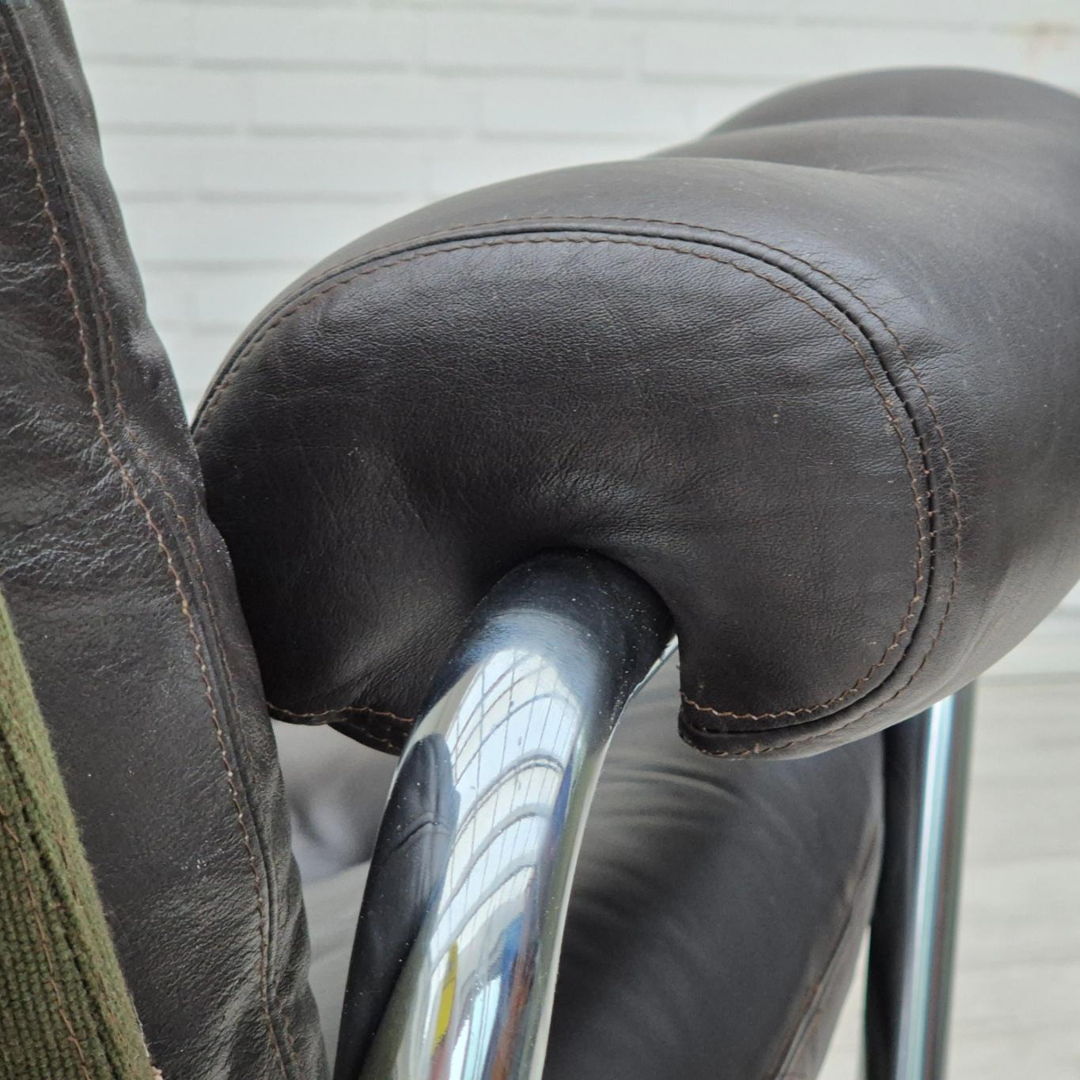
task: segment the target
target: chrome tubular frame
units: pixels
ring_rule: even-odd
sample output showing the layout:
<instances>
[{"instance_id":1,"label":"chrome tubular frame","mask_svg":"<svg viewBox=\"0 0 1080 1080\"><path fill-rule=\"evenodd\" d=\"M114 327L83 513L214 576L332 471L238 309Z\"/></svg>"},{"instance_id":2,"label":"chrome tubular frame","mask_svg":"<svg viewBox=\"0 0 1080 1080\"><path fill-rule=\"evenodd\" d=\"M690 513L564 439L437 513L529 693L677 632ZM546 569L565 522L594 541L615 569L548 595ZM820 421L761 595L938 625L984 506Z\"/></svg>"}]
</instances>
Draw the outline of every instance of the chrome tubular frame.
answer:
<instances>
[{"instance_id":1,"label":"chrome tubular frame","mask_svg":"<svg viewBox=\"0 0 1080 1080\"><path fill-rule=\"evenodd\" d=\"M365 892L343 1011L334 1080L541 1080L563 928L575 862L599 770L623 705L670 644L670 618L655 594L630 572L600 557L550 552L508 574L480 606L403 753L390 794ZM886 732L886 843L872 928L865 1031L866 1080L942 1080L944 1069L973 706L972 687Z\"/></svg>"},{"instance_id":2,"label":"chrome tubular frame","mask_svg":"<svg viewBox=\"0 0 1080 1080\"><path fill-rule=\"evenodd\" d=\"M670 637L670 617L647 585L614 563L586 555L547 553L506 576L482 604L428 711L412 734L396 774L366 890L346 996L335 1080L538 1080L543 1064L562 934L574 865L600 766L624 702L657 661Z\"/></svg>"},{"instance_id":3,"label":"chrome tubular frame","mask_svg":"<svg viewBox=\"0 0 1080 1080\"><path fill-rule=\"evenodd\" d=\"M865 1024L865 1074L868 1080L942 1080L945 1074L948 1028L975 688L971 686L886 733L886 835L881 878L872 926Z\"/></svg>"}]
</instances>

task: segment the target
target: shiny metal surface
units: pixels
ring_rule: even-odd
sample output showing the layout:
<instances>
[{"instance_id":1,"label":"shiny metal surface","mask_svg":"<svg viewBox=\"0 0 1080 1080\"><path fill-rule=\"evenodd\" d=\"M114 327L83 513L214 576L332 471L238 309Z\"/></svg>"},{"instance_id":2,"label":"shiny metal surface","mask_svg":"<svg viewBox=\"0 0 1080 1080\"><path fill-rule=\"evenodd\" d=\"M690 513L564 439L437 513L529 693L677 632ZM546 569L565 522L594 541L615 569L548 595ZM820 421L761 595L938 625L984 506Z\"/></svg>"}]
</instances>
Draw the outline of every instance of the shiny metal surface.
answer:
<instances>
[{"instance_id":1,"label":"shiny metal surface","mask_svg":"<svg viewBox=\"0 0 1080 1080\"><path fill-rule=\"evenodd\" d=\"M872 926L865 1034L865 1073L868 1080L941 1080L945 1074L948 1028L974 699L973 685L887 732L886 840L881 883Z\"/></svg>"},{"instance_id":2,"label":"shiny metal surface","mask_svg":"<svg viewBox=\"0 0 1080 1080\"><path fill-rule=\"evenodd\" d=\"M663 651L670 634L669 616L647 586L615 564L591 556L553 553L542 556L504 578L481 607L429 710L413 732L397 772L364 901L344 1013L336 1080L535 1080L542 1071L563 925L576 856L599 770L621 707Z\"/></svg>"}]
</instances>

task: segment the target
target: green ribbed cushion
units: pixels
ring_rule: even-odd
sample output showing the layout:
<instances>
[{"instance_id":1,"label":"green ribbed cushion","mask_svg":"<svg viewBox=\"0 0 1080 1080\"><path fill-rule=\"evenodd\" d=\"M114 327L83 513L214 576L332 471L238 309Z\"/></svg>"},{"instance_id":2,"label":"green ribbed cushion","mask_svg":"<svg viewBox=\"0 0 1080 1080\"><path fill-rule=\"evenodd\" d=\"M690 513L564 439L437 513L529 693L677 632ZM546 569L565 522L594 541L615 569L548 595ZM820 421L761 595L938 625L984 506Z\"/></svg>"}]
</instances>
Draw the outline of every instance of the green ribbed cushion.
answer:
<instances>
[{"instance_id":1,"label":"green ribbed cushion","mask_svg":"<svg viewBox=\"0 0 1080 1080\"><path fill-rule=\"evenodd\" d=\"M150 1080L158 1075L150 1064L142 1034L116 958L91 873L5 605L0 596L0 1080Z\"/></svg>"}]
</instances>

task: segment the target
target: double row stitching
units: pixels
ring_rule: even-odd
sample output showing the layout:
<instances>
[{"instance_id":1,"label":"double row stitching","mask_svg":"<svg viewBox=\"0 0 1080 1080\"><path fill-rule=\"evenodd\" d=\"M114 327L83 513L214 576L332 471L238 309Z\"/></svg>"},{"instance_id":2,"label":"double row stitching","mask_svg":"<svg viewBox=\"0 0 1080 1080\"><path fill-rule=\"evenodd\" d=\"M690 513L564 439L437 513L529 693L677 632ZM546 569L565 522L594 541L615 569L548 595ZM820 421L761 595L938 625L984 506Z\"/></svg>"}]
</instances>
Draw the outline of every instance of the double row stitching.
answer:
<instances>
[{"instance_id":1,"label":"double row stitching","mask_svg":"<svg viewBox=\"0 0 1080 1080\"><path fill-rule=\"evenodd\" d=\"M946 600L930 646L919 667L920 672L940 636L954 604L960 576L963 524L960 496L955 464L939 410L910 354L889 322L859 293L827 270L808 259L783 248L734 231L718 227L664 219L612 215L608 216L564 217L553 215L538 215L534 217L474 223L470 226L460 225L451 228L479 228L510 224L526 224L532 221L582 221L655 225L703 231L742 241L782 256L817 273L848 295L879 323L892 340L908 371L922 394L945 462L953 525L952 563ZM681 693L683 702L693 709L724 719L744 720L793 718L813 712L837 702L828 702L821 706L761 714L741 714L722 711L699 703ZM916 431L916 437L925 460L929 459L929 452L921 435ZM697 725L696 729L711 734L732 734L722 729L718 731ZM788 749L793 743L783 744Z\"/></svg>"},{"instance_id":2,"label":"double row stitching","mask_svg":"<svg viewBox=\"0 0 1080 1080\"><path fill-rule=\"evenodd\" d=\"M50 242L56 249L59 268L65 280L65 290L69 297L96 428L107 457L134 501L143 513L147 526L164 558L185 620L207 700L235 811L240 822L244 845L254 867L254 854L243 817L243 813L206 662L182 581L162 532L127 468L119 457L108 433L99 395L94 383L93 369L83 313L74 282L74 274L44 182L44 175L36 156L29 133L26 115L21 105L6 57L0 53L0 73L10 89L10 102L18 118L19 135L25 147L27 164L33 173L50 233ZM287 1073L279 1044L270 1019L269 1010L264 995L264 1009L272 1044L283 1076ZM266 937L261 910L259 915L260 935Z\"/></svg>"},{"instance_id":3,"label":"double row stitching","mask_svg":"<svg viewBox=\"0 0 1080 1080\"><path fill-rule=\"evenodd\" d=\"M809 714L837 705L859 692L888 661L907 633L923 598L922 587L926 579L926 549L930 547L933 534L929 528L930 511L924 506L925 498L919 491L920 478L929 479L932 473L925 465L917 468L904 439L897 416L873 369L869 356L860 343L840 325L808 300L769 276L735 261L673 245L616 236L568 237L544 236L504 236L421 250L414 250L394 260L360 267L347 276L324 282L323 286L283 309L253 336L230 364L227 374L216 386L201 415L197 435L202 433L225 392L242 370L243 363L267 336L298 313L326 296L362 277L423 259L456 251L522 244L618 244L664 251L724 265L762 281L800 303L834 329L855 351L879 397L901 449L913 494L917 536L913 593L900 624L882 655L852 686L824 702L778 713L756 714L727 714L716 711L716 715L755 720ZM922 449L922 440L912 424L914 438Z\"/></svg>"},{"instance_id":4,"label":"double row stitching","mask_svg":"<svg viewBox=\"0 0 1080 1080\"><path fill-rule=\"evenodd\" d=\"M940 412L909 352L892 326L862 295L827 270L808 259L783 248L734 231L717 227L672 220L613 215L581 218L562 218L547 215L528 218L476 223L473 227L482 227L500 224L525 224L531 220L604 221L614 223L648 224L704 231L743 241L787 258L817 273L851 297L878 322L891 339L923 397L945 462L953 524L952 564L947 596L933 641L937 640L950 614L957 592L960 573L963 530L961 503L955 463L945 432ZM787 716L795 717L811 710L784 710L776 713L753 715L724 712L699 704L683 694L683 701L696 710L727 719L777 719ZM928 458L928 450L921 436L915 433L923 453Z\"/></svg>"},{"instance_id":5,"label":"double row stitching","mask_svg":"<svg viewBox=\"0 0 1080 1080\"><path fill-rule=\"evenodd\" d=\"M945 604L928 648L916 670L898 691L864 716L870 716L900 695L923 669L941 636L955 601L960 577L963 533L963 518L955 463L945 432L940 412L909 352L890 323L859 293L822 267L805 258L778 246L729 230L716 227L671 220L625 216L603 216L579 218L546 216L475 223L470 227L485 227L503 224L525 224L531 221L547 220L624 222L700 230L740 240L783 256L817 273L847 294L878 322L892 340L923 397L945 462L953 524L952 564ZM777 719L787 716L796 717L816 709L785 710L770 714L734 714L700 704L681 693L684 703L695 710L726 719ZM823 732L787 742L777 747L761 747L739 752L717 752L715 756L749 756L788 748L801 743L809 743L829 732ZM732 734L723 730L715 731L699 725L694 728L710 734ZM863 717L857 717L833 731L842 731ZM928 456L922 437L915 433L924 454Z\"/></svg>"},{"instance_id":6,"label":"double row stitching","mask_svg":"<svg viewBox=\"0 0 1080 1080\"><path fill-rule=\"evenodd\" d=\"M820 275L848 295L879 323L894 343L905 365L923 396L944 458L953 513L953 554L949 590L941 618L943 626L951 610L957 589L960 571L963 523L956 469L939 410L908 351L891 325L862 295L821 266L782 247L722 227L662 218L651 218L628 215L532 215L527 217L498 219L454 224L436 232L413 237L408 243L418 246L443 238L450 239L452 233L465 229L475 229L543 222L635 224L679 228L705 232L741 241L782 256ZM365 253L362 260L369 262L400 247L400 243L380 246ZM214 409L217 395L224 385L215 386L197 423L197 429ZM347 269L351 264L344 261L323 274L322 280L326 281ZM748 714L721 713L688 700L693 707L731 718L753 718ZM790 713L782 711L771 716L760 714L764 718L779 718ZM927 451L922 439L916 431L916 436L925 456Z\"/></svg>"}]
</instances>

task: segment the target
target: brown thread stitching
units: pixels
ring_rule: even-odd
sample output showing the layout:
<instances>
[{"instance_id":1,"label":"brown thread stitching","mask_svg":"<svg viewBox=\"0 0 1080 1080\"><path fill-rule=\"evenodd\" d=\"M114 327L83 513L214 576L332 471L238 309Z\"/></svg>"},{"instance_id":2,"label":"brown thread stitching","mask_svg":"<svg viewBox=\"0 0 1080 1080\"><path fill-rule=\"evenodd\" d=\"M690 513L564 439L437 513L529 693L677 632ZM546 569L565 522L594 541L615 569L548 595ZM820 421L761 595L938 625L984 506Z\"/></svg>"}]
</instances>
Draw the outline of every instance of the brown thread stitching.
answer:
<instances>
[{"instance_id":1,"label":"brown thread stitching","mask_svg":"<svg viewBox=\"0 0 1080 1080\"><path fill-rule=\"evenodd\" d=\"M472 227L482 227L505 223L524 224L531 220L568 220L625 222L674 226L711 232L742 240L782 255L813 270L846 292L877 320L892 339L922 395L932 418L932 425L937 435L946 466L954 528L952 566L949 587L943 611L927 652L913 675L898 692L865 715L869 716L893 700L910 685L916 675L921 671L941 636L957 594L961 564L963 524L960 496L954 460L945 433L940 413L910 354L891 325L864 297L823 268L805 258L779 247L733 231L710 226L658 219L613 216L579 218L539 217L477 223ZM811 709L786 710L770 714L738 714L720 711L700 704L681 693L684 703L697 710L727 719L776 719L786 716L795 716L817 710ZM789 748L799 742L810 742L831 732L822 732L804 739L786 743L771 750ZM756 753L770 752L770 748L762 748L717 756L749 756ZM726 734L722 731L696 726L692 729L711 734ZM855 721L833 730L839 733ZM924 453L928 450L917 436ZM929 536L936 536L936 529Z\"/></svg>"},{"instance_id":2,"label":"brown thread stitching","mask_svg":"<svg viewBox=\"0 0 1080 1080\"><path fill-rule=\"evenodd\" d=\"M698 711L726 719L747 720L779 719L786 717L795 717L815 712L819 709L834 703L834 701L828 701L819 706L795 708L760 714L740 713L718 710L709 706L700 704L680 690L680 697L686 705ZM705 728L694 728L711 734L720 733L716 730Z\"/></svg>"},{"instance_id":3,"label":"brown thread stitching","mask_svg":"<svg viewBox=\"0 0 1080 1080\"><path fill-rule=\"evenodd\" d=\"M44 175L34 152L27 125L27 118L18 98L14 82L5 57L0 54L0 70L11 91L11 103L18 117L19 133L26 149L27 164L35 176L35 187L40 194L44 213L49 225L51 243L56 248L60 269L65 278L65 288L71 300L73 320L75 324L91 402L91 410L106 454L135 503L139 506L165 560L186 621L210 710L235 809L240 822L249 859L254 866L254 855L243 819L233 771L230 765L207 667L190 608L180 577L162 533L126 467L116 453L105 424L98 393L94 385L93 372L84 319L74 282L74 275L44 183ZM283 1076L288 1074L271 1024L271 1038Z\"/></svg>"},{"instance_id":4,"label":"brown thread stitching","mask_svg":"<svg viewBox=\"0 0 1080 1080\"><path fill-rule=\"evenodd\" d=\"M546 217L511 219L507 222L524 224L531 220L566 220L603 221L663 225L706 231L738 239L784 256L818 273L856 300L888 333L920 391L931 415L934 429L945 461L952 511L954 536L951 577L946 600L933 642L937 640L951 611L957 592L960 572L963 525L960 496L954 460L948 443L940 413L910 354L889 322L858 292L812 261L782 248L737 232L716 227L669 220L616 216L573 218ZM682 694L683 700L694 709L728 719L776 719L786 716L796 716L812 710L786 710L771 714L734 714L703 706ZM501 222L481 222L473 227L491 226ZM928 449L918 437L924 455L928 456ZM697 729L713 734L719 732L702 727ZM935 529L929 537L937 536Z\"/></svg>"},{"instance_id":5,"label":"brown thread stitching","mask_svg":"<svg viewBox=\"0 0 1080 1080\"><path fill-rule=\"evenodd\" d=\"M957 550L959 549L962 523L955 464L946 438L940 413L910 354L889 322L859 293L827 270L808 259L779 246L730 230L715 226L663 219L613 215L605 216L574 216L539 215L532 217L481 222L470 225L462 224L448 227L445 232L455 229L492 227L501 224L527 224L532 221L596 221L617 223L648 224L704 231L740 240L783 256L814 271L842 290L863 306L867 313L874 317L890 336L922 394L932 418L932 425L939 439L946 466L954 509L953 515Z\"/></svg>"},{"instance_id":6,"label":"brown thread stitching","mask_svg":"<svg viewBox=\"0 0 1080 1080\"><path fill-rule=\"evenodd\" d=\"M924 668L940 637L944 626L944 617L939 623L926 652L910 676L894 693L864 714L859 715L836 727L815 732L775 745L766 745L756 744L750 748L738 751L721 751L699 746L695 743L695 748L709 755L721 758L742 758L778 752L799 745L809 744L824 738L841 733L857 723L865 720L889 704L907 689ZM708 734L726 734L723 732L708 732Z\"/></svg>"},{"instance_id":7,"label":"brown thread stitching","mask_svg":"<svg viewBox=\"0 0 1080 1080\"><path fill-rule=\"evenodd\" d=\"M904 359L907 367L922 392L933 421L945 460L953 511L954 533L952 572L945 605L927 650L909 678L892 695L864 714L855 717L838 727L817 732L773 746L756 746L740 751L704 751L718 757L747 757L778 751L805 744L845 731L857 722L865 720L892 702L911 685L924 668L941 637L957 594L961 563L962 513L954 461L946 439L940 414L913 361L890 324L853 290L839 282L835 277L807 261L777 248L773 249L805 264L843 288L872 314L890 335ZM684 702L701 711L716 712L694 702L682 694ZM725 734L702 727L690 728L710 734ZM745 716L739 719L753 719Z\"/></svg>"},{"instance_id":8,"label":"brown thread stitching","mask_svg":"<svg viewBox=\"0 0 1080 1080\"><path fill-rule=\"evenodd\" d=\"M368 728L361 728L358 735L352 729L340 725L337 729L348 737L360 742L364 745L389 754L398 755L402 753L403 745L400 739L393 739L389 737L380 735ZM351 721L342 723L352 725Z\"/></svg>"},{"instance_id":9,"label":"brown thread stitching","mask_svg":"<svg viewBox=\"0 0 1080 1080\"><path fill-rule=\"evenodd\" d=\"M535 215L530 217L501 219L469 223L459 223L414 239L409 242L419 244L460 229L493 227L499 225L524 225L534 221L601 222L658 225L708 232L740 240L783 256L814 271L845 292L873 316L889 335L923 396L945 461L951 502L953 507L954 546L949 590L941 618L944 624L950 613L957 590L960 570L963 525L959 490L954 461L949 447L940 413L910 354L889 322L859 293L827 270L808 259L779 246L721 227L667 219L614 215L579 216L575 215ZM689 703L705 711L735 719L753 719L749 714L722 713ZM928 458L929 452L921 437L916 434L923 455ZM776 714L762 714L760 718L778 718L790 713L784 711ZM377 257L377 251L366 254L365 258ZM393 246L384 244L383 251L393 250ZM338 267L327 274L339 272L344 267Z\"/></svg>"},{"instance_id":10,"label":"brown thread stitching","mask_svg":"<svg viewBox=\"0 0 1080 1080\"><path fill-rule=\"evenodd\" d=\"M108 368L116 412L121 419L132 446L145 467L157 481L160 491L172 508L193 559L210 623L218 643L218 651L226 677L226 688L235 715L240 712L235 693L235 677L228 660L227 651L218 629L219 624L206 571L194 537L194 531L181 509L168 484L147 453L126 410L119 384L118 350L113 319L105 291L100 267L88 248L87 255L106 328L108 347ZM251 857L248 862L256 897L256 910L259 926L259 961L260 995L268 1027L272 1022L268 1000L273 996L281 1019L294 1068L299 1069L295 1039L280 998L270 986L269 939L269 913L263 900L262 881L254 857L254 845L250 840L243 818L238 815L240 830ZM228 771L230 759L222 752L222 761Z\"/></svg>"},{"instance_id":11,"label":"brown thread stitching","mask_svg":"<svg viewBox=\"0 0 1080 1080\"><path fill-rule=\"evenodd\" d=\"M312 719L344 713L353 713L378 716L390 719L405 724L412 724L416 718L406 718L393 713L365 706L350 705L322 710L317 712L295 712L267 702L267 707L274 713L298 719Z\"/></svg>"},{"instance_id":12,"label":"brown thread stitching","mask_svg":"<svg viewBox=\"0 0 1080 1080\"><path fill-rule=\"evenodd\" d=\"M939 411L908 352L891 325L865 298L830 272L806 258L781 247L735 231L712 225L696 224L677 220L619 215L533 215L528 217L499 219L468 223L456 223L437 231L411 238L406 242L412 245L421 245L463 229L487 228L499 225L524 225L534 222L601 222L658 225L702 231L740 240L783 256L814 271L838 287L863 306L867 313L873 316L891 337L923 396L932 417L934 429L939 438L950 483L950 493L954 508L955 541L953 591L959 567L960 534L962 525L958 487L952 455L949 449ZM366 263L402 246L402 241L369 250L359 257ZM198 427L213 408L217 393L223 389L227 379L214 388L199 420ZM326 281L360 260L335 265L319 279ZM247 350L246 346L230 369L237 363ZM951 594L946 607L946 615L952 599ZM923 452L928 452L919 439Z\"/></svg>"},{"instance_id":13,"label":"brown thread stitching","mask_svg":"<svg viewBox=\"0 0 1080 1080\"><path fill-rule=\"evenodd\" d=\"M963 521L955 465L938 408L907 350L891 325L864 297L820 266L781 247L720 227L664 219L617 215L578 216L574 215L534 215L522 218L508 218L452 225L436 232L412 238L409 243L419 245L461 229L526 224L543 221L635 223L699 230L737 239L784 256L824 277L850 296L872 315L890 336L921 393L931 416L945 462L953 513L953 551L950 581L945 604L924 663L939 639L950 614L958 589L961 560ZM687 704L700 711L728 719L776 719L814 712L837 702L814 707L760 714L724 712L698 703L682 695ZM199 418L200 425L214 409L218 395L232 380L233 370L249 349L248 345L237 357L226 377L213 391ZM401 242L372 250L361 256L365 262L401 246ZM322 276L323 282L344 270L349 264L343 262ZM929 459L929 450L916 430L915 435L924 459ZM695 724L692 728L710 734L724 733ZM937 529L928 532L928 540L937 536Z\"/></svg>"},{"instance_id":14,"label":"brown thread stitching","mask_svg":"<svg viewBox=\"0 0 1080 1080\"><path fill-rule=\"evenodd\" d=\"M241 370L241 364L274 329L323 296L349 284L358 278L425 258L457 251L518 244L561 243L594 244L620 244L664 251L725 265L765 282L803 305L829 325L850 344L859 357L884 408L901 448L915 503L917 541L914 591L907 609L895 634L879 660L849 688L828 701L801 710L810 713L835 705L857 693L887 661L906 633L922 597L920 587L925 580L925 546L931 537L926 525L934 511L925 510L914 462L904 441L896 415L874 372L869 358L859 343L830 317L804 298L771 277L727 259L670 245L612 236L596 237L552 237L505 236L492 239L411 252L390 262L361 267L347 277L328 282L320 289L281 311L256 334L236 356L227 375L214 390L200 417L201 433L225 391ZM744 719L770 719L774 714L746 715ZM931 473L923 466L920 471L927 478ZM922 443L915 431L915 441Z\"/></svg>"},{"instance_id":15,"label":"brown thread stitching","mask_svg":"<svg viewBox=\"0 0 1080 1080\"><path fill-rule=\"evenodd\" d=\"M953 519L953 554L949 588L938 627L932 640L931 649L938 639L950 614L957 592L960 572L963 525L960 496L954 460L945 433L940 413L910 354L889 322L861 295L834 275L806 258L780 247L733 231L711 226L659 219L616 216L576 217L563 218L555 215L475 223L472 227L488 227L500 224L525 224L533 220L602 221L660 225L706 231L741 240L781 255L818 273L857 301L888 333L923 396L945 461ZM739 714L721 711L699 704L681 693L684 702L697 710L727 719L778 719L782 717L802 715L817 709L785 710L769 714ZM916 437L925 458L929 458L929 450L916 432ZM711 734L722 733L703 727L697 729ZM928 535L935 538L937 529ZM470 227L462 225L453 228Z\"/></svg>"},{"instance_id":16,"label":"brown thread stitching","mask_svg":"<svg viewBox=\"0 0 1080 1080\"><path fill-rule=\"evenodd\" d=\"M55 979L55 959L45 931L40 900L34 895L31 883L31 875L26 856L17 835L5 819L0 825L16 846L26 876L27 892L34 913L33 917L41 949L44 953L49 970L48 981L56 998L58 1011L78 1054L81 1072L89 1080L90 1075L83 1046L64 1007L61 993ZM10 103L16 115L20 136L27 150L27 162L36 178L35 186L41 193L47 209L47 198L44 191L42 173L34 161L23 109L18 100L16 87L5 55L0 50L0 72L10 91ZM6 679L5 690L12 691Z\"/></svg>"}]
</instances>

